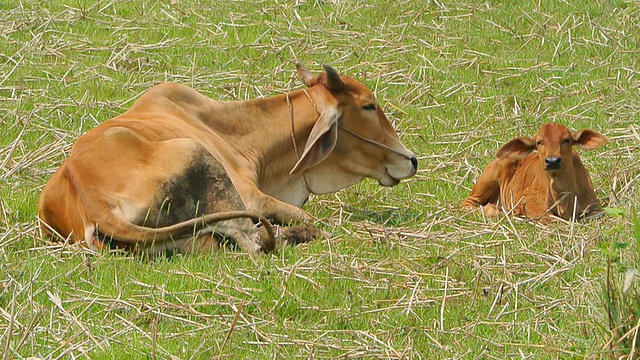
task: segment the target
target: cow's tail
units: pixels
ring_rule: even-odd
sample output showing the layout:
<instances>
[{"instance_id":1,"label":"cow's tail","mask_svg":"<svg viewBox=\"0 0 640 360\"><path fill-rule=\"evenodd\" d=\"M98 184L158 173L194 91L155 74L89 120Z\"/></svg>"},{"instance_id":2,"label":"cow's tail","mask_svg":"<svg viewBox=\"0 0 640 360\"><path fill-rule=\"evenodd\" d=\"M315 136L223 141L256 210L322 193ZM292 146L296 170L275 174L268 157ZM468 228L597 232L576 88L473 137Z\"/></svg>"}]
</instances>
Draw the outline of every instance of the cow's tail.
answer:
<instances>
[{"instance_id":1,"label":"cow's tail","mask_svg":"<svg viewBox=\"0 0 640 360\"><path fill-rule=\"evenodd\" d=\"M127 248L135 248L142 249L150 246L178 240L191 236L195 237L197 233L207 227L212 226L219 222L242 218L248 218L259 221L265 229L268 237L262 247L266 251L273 250L275 243L275 237L273 228L270 223L265 217L249 211L232 211L209 214L164 227L153 228L134 224L110 211L106 211L94 225L85 226L85 232L84 237L87 244L90 248L103 248L110 243Z\"/></svg>"}]
</instances>

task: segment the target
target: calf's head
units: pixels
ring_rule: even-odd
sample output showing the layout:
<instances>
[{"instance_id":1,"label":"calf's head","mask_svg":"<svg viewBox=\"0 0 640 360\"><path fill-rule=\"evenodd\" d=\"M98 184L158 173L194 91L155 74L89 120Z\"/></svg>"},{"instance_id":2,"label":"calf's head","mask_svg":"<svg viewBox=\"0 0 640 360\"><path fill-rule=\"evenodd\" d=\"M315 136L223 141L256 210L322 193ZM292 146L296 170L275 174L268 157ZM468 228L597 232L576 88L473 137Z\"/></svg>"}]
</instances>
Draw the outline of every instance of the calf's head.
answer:
<instances>
[{"instance_id":1,"label":"calf's head","mask_svg":"<svg viewBox=\"0 0 640 360\"><path fill-rule=\"evenodd\" d=\"M607 143L607 138L595 131L590 129L586 129L573 133L561 124L549 123L540 128L537 134L533 137L522 137L511 140L504 145L497 153L497 158L507 158L518 159L523 158L535 150L537 151L539 160L544 170L552 177L564 169L573 165L573 152L572 147L574 145L583 150L591 150L599 148Z\"/></svg>"},{"instance_id":2,"label":"calf's head","mask_svg":"<svg viewBox=\"0 0 640 360\"><path fill-rule=\"evenodd\" d=\"M324 73L315 76L298 64L298 73L303 83L308 87L309 100L319 115L311 131L300 159L291 171L293 175L303 173L312 192L317 193L333 192L354 184L367 177L377 180L382 186L394 186L404 179L415 175L417 168L417 160L414 154L404 146L370 90L363 84L349 77L341 76L330 66L324 65Z\"/></svg>"}]
</instances>

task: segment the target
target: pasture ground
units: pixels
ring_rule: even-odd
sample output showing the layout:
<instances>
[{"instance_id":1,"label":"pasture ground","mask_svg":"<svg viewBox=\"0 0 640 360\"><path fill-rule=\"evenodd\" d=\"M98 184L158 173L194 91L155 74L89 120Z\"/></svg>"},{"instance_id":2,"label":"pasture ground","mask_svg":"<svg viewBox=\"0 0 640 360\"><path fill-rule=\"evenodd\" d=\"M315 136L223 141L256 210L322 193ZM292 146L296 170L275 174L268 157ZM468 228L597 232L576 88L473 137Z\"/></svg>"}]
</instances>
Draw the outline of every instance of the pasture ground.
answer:
<instances>
[{"instance_id":1,"label":"pasture ground","mask_svg":"<svg viewBox=\"0 0 640 360\"><path fill-rule=\"evenodd\" d=\"M640 203L640 52L640 4L636 1L379 1L314 0L214 1L0 1L0 353L5 360L36 356L48 359L239 359L334 358L493 359L616 358L624 354L612 340L603 299L607 264L611 263L612 279L617 285L626 269L639 266L629 209ZM36 203L42 188L81 134L127 109L141 93L163 80L184 83L215 99L240 100L281 93L302 86L295 75L295 60L318 72L325 62L371 86L406 145L419 155L419 175L389 190L369 181L332 195L314 196L305 207L333 238L253 258L231 248L209 255L181 257L149 263L123 255L96 254L78 247L44 242L36 228ZM606 148L581 153L603 203L614 210L594 221L540 226L512 217L487 222L479 213L467 214L455 210L500 145L515 136L532 135L546 122L558 121L575 130L590 126L611 138Z\"/></svg>"}]
</instances>

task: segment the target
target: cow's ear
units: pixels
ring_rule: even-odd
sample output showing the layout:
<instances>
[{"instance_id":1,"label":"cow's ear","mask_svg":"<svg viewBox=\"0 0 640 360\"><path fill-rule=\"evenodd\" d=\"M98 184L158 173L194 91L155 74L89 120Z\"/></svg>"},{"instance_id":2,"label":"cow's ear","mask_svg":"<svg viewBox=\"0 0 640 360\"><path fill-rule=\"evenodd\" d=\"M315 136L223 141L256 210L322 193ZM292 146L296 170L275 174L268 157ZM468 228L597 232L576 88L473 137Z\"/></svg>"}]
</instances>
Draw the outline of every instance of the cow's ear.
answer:
<instances>
[{"instance_id":1,"label":"cow's ear","mask_svg":"<svg viewBox=\"0 0 640 360\"><path fill-rule=\"evenodd\" d=\"M325 87L331 91L338 92L343 90L345 85L337 71L330 66L324 63L323 67L326 76L326 80Z\"/></svg>"},{"instance_id":2,"label":"cow's ear","mask_svg":"<svg viewBox=\"0 0 640 360\"><path fill-rule=\"evenodd\" d=\"M298 75L303 84L307 86L308 87L312 86L314 77L314 75L300 63L296 63L296 67L297 69Z\"/></svg>"},{"instance_id":3,"label":"cow's ear","mask_svg":"<svg viewBox=\"0 0 640 360\"><path fill-rule=\"evenodd\" d=\"M341 115L337 108L330 108L322 114L316 122L310 134L302 155L289 174L295 175L302 172L318 164L328 157L335 147L337 142L338 122Z\"/></svg>"},{"instance_id":4,"label":"cow's ear","mask_svg":"<svg viewBox=\"0 0 640 360\"><path fill-rule=\"evenodd\" d=\"M608 142L607 138L598 132L590 129L584 129L573 134L573 143L579 148L583 150L591 150L596 149L604 145Z\"/></svg>"},{"instance_id":5,"label":"cow's ear","mask_svg":"<svg viewBox=\"0 0 640 360\"><path fill-rule=\"evenodd\" d=\"M533 139L525 137L517 138L511 140L501 147L496 156L500 158L520 159L525 157L531 153L536 147L535 141Z\"/></svg>"}]
</instances>

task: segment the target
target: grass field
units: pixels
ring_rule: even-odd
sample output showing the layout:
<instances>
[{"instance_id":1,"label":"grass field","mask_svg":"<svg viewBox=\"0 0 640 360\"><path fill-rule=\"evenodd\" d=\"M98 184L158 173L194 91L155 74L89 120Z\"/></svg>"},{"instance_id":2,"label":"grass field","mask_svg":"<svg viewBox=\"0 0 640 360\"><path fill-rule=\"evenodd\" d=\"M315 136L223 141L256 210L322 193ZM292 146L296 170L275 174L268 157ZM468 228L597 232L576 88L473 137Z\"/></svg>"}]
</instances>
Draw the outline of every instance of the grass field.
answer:
<instances>
[{"instance_id":1,"label":"grass field","mask_svg":"<svg viewBox=\"0 0 640 360\"><path fill-rule=\"evenodd\" d=\"M638 266L638 254L630 211L640 205L640 4L634 1L562 0L518 1L349 1L345 0L251 1L0 1L0 353L5 360L36 356L48 359L245 359L333 358L492 359L618 358L630 352L613 340L604 299L607 263L611 263L613 285L619 284L626 269ZM313 197L305 207L333 238L253 258L230 248L208 255L178 257L151 263L123 255L96 254L78 247L44 242L36 227L36 204L42 188L81 134L127 109L141 93L163 80L184 83L215 99L236 100L279 94L302 86L295 73L295 60L318 72L324 62L372 87L405 144L419 155L419 175L389 190L370 180L336 194ZM544 122L558 121L577 131L588 126L610 137L606 148L581 153L603 205L614 209L600 219L581 223L556 222L545 227L512 217L487 222L479 213L465 214L456 209L501 144L516 136L533 135Z\"/></svg>"}]
</instances>

